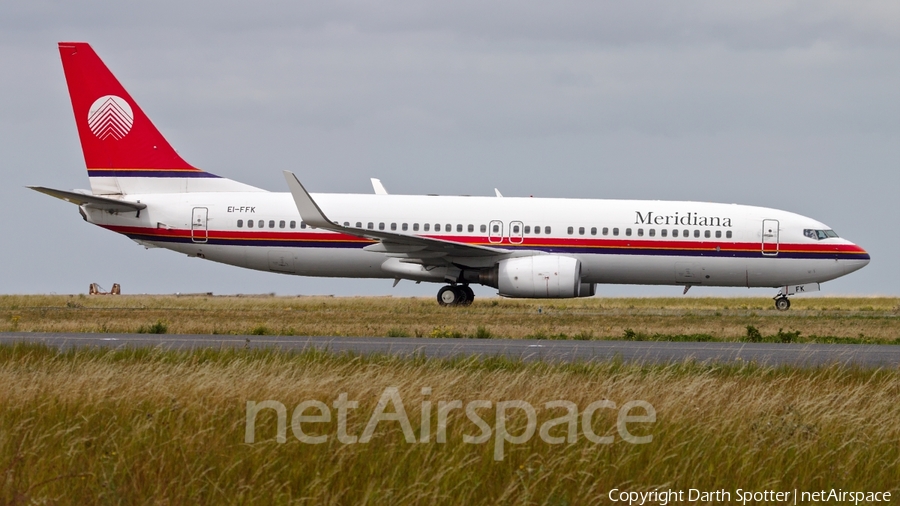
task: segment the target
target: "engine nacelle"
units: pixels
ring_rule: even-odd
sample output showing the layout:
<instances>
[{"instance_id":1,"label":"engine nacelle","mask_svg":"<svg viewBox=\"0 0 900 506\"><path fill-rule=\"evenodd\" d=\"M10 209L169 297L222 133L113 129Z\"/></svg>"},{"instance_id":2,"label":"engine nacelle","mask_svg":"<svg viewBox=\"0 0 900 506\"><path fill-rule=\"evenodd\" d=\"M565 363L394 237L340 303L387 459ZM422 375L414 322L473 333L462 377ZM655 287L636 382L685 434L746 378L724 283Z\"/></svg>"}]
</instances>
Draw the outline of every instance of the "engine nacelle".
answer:
<instances>
[{"instance_id":1,"label":"engine nacelle","mask_svg":"<svg viewBox=\"0 0 900 506\"><path fill-rule=\"evenodd\" d=\"M575 258L556 255L539 255L535 256L514 258L503 260L487 273L482 274L481 283L498 288L500 296L526 298L569 298L578 297L583 284L581 280L581 262Z\"/></svg>"}]
</instances>

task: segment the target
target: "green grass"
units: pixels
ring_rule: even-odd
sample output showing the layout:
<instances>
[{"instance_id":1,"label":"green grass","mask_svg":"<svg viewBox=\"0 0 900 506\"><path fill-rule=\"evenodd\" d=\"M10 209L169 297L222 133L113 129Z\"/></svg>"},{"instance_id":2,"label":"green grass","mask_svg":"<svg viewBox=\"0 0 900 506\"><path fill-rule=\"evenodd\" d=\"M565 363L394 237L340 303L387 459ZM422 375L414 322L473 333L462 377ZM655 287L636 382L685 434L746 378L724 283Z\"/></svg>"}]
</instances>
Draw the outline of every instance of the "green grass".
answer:
<instances>
[{"instance_id":1,"label":"green grass","mask_svg":"<svg viewBox=\"0 0 900 506\"><path fill-rule=\"evenodd\" d=\"M748 364L714 365L693 363L642 366L616 361L566 364L528 363L502 358L460 358L445 360L249 350L162 351L158 349L113 350L83 349L61 352L39 345L0 346L0 495L2 504L166 503L177 504L241 503L246 504L571 504L604 503L609 489L649 490L653 487L806 490L896 490L900 468L900 403L900 371L832 367L801 369ZM608 399L620 406L631 400L646 400L656 409L657 422L632 424L633 433L654 436L649 444L629 444L618 437L614 410L600 410L592 425L597 434L615 436L613 444L593 444L580 435L574 444L549 444L535 436L523 444L507 445L503 461L493 459L494 443L466 444L462 437L479 431L460 411L450 414L447 443L435 443L436 421L432 414L430 443L407 444L398 422L381 422L370 443L342 444L335 439L336 421L316 425L318 433L331 436L323 445L301 444L287 427L287 442L277 444L275 411L259 413L253 444L244 443L247 401L278 400L291 412L303 400L319 400L330 406L341 392L360 403L347 419L348 434L360 435L380 396L387 387L397 387L417 437L421 434L420 406L426 398L435 406L442 400L524 400L536 407L539 424L562 414L543 405L558 398L574 402L581 410L593 401ZM513 434L523 430L524 416L511 417ZM492 426L496 420L487 409L483 418Z\"/></svg>"},{"instance_id":2,"label":"green grass","mask_svg":"<svg viewBox=\"0 0 900 506\"><path fill-rule=\"evenodd\" d=\"M900 299L881 297L841 298L794 298L791 311L777 312L770 298L600 298L565 300L478 299L469 307L440 307L430 298L355 297L341 298L328 297L96 296L61 296L0 296L0 331L51 332L149 332L174 334L309 335L474 338L605 339L682 340L747 341L747 326L755 327L763 338L780 340L792 334L794 342L894 343L900 336Z\"/></svg>"}]
</instances>

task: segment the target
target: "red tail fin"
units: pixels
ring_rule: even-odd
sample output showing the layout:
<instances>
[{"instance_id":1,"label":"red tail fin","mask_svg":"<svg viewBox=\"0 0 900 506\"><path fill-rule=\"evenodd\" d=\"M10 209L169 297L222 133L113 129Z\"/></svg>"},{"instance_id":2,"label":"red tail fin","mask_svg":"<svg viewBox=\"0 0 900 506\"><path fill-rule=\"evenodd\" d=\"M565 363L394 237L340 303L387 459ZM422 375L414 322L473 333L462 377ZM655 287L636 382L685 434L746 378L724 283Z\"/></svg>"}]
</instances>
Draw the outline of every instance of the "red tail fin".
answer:
<instances>
[{"instance_id":1,"label":"red tail fin","mask_svg":"<svg viewBox=\"0 0 900 506\"><path fill-rule=\"evenodd\" d=\"M89 45L82 42L59 42L59 48L78 130L89 175L93 177L172 177L197 177L203 174L211 176L185 162L174 150ZM171 176L160 172L175 172Z\"/></svg>"},{"instance_id":2,"label":"red tail fin","mask_svg":"<svg viewBox=\"0 0 900 506\"><path fill-rule=\"evenodd\" d=\"M59 48L93 194L122 194L245 191L263 191L257 188L198 169L185 162L175 151L87 43L79 42L59 42Z\"/></svg>"}]
</instances>

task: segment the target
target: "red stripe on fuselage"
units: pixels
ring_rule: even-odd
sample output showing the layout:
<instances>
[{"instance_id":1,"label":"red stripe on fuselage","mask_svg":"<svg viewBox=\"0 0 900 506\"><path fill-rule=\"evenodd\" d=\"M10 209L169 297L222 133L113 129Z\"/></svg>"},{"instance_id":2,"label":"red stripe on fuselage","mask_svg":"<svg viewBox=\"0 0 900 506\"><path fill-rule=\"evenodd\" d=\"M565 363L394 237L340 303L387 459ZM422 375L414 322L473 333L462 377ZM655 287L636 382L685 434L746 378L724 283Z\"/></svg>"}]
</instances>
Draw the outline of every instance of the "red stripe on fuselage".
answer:
<instances>
[{"instance_id":1,"label":"red stripe on fuselage","mask_svg":"<svg viewBox=\"0 0 900 506\"><path fill-rule=\"evenodd\" d=\"M420 237L431 238L464 244L510 248L577 248L694 251L754 252L761 250L761 243L748 243L709 241L670 241L635 239L627 239L537 238L533 237L524 238L523 243L510 243L507 238L502 242L489 242L486 237L468 236L424 235ZM371 244L377 241L339 233L297 230L285 231L280 230L258 231L210 230L205 234L209 240L253 241L275 240L282 241L313 242L333 242ZM852 254L867 254L864 249L854 244L802 244L780 243L778 252L821 254L835 253ZM138 235L149 237L191 239L191 229L173 229L103 225L106 229L126 235Z\"/></svg>"}]
</instances>

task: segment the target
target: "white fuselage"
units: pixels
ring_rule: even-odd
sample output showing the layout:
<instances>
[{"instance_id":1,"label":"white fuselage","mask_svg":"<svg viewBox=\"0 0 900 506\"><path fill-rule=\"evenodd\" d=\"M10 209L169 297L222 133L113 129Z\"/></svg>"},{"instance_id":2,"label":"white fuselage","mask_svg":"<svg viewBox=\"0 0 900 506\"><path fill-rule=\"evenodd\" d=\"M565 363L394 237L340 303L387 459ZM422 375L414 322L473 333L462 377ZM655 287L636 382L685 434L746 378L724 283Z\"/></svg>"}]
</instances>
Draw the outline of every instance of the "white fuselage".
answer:
<instances>
[{"instance_id":1,"label":"white fuselage","mask_svg":"<svg viewBox=\"0 0 900 506\"><path fill-rule=\"evenodd\" d=\"M751 206L697 202L344 194L315 194L311 195L332 221L350 226L521 251L570 256L580 260L584 283L769 287L824 282L863 268L869 261L868 253L851 242L838 237L812 238L810 232L829 230L823 223L791 212ZM156 246L240 267L306 276L366 278L404 278L385 263L397 256L363 249L375 241L304 226L290 194L253 191L128 195L126 199L148 205L139 213L113 213L82 207L88 221L128 236L145 246ZM497 261L491 258L445 257L440 260L464 269L486 268ZM412 279L440 282L445 279L421 277Z\"/></svg>"}]
</instances>

